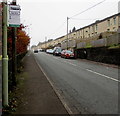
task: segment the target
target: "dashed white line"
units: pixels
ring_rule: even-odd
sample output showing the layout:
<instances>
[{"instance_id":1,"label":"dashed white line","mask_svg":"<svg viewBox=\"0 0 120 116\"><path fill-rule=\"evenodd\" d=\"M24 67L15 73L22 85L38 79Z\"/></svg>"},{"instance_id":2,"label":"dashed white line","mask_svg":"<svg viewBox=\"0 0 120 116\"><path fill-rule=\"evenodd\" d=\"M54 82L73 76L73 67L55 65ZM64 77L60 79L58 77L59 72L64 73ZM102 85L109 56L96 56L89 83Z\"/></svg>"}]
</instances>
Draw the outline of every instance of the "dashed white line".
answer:
<instances>
[{"instance_id":1,"label":"dashed white line","mask_svg":"<svg viewBox=\"0 0 120 116\"><path fill-rule=\"evenodd\" d=\"M64 62L74 66L78 66L77 65L70 62L64 61Z\"/></svg>"},{"instance_id":2,"label":"dashed white line","mask_svg":"<svg viewBox=\"0 0 120 116\"><path fill-rule=\"evenodd\" d=\"M103 74L101 74L97 72L93 71L89 69L85 69L88 71L96 74L107 78L117 82L120 82L119 80L115 79L112 77L107 76Z\"/></svg>"},{"instance_id":3,"label":"dashed white line","mask_svg":"<svg viewBox=\"0 0 120 116\"><path fill-rule=\"evenodd\" d=\"M78 66L77 65L67 61L62 61L64 62L74 66ZM59 60L59 58L53 57L55 59Z\"/></svg>"},{"instance_id":4,"label":"dashed white line","mask_svg":"<svg viewBox=\"0 0 120 116\"><path fill-rule=\"evenodd\" d=\"M110 77L106 75L93 71L89 69L85 69L88 71L93 73L104 77L112 80L118 82L120 82L120 80L115 79L112 77ZM77 65L67 61L64 61L64 62L69 64L73 66L77 66ZM53 58L58 60L58 58L55 57ZM108 70L108 67L107 68Z\"/></svg>"},{"instance_id":5,"label":"dashed white line","mask_svg":"<svg viewBox=\"0 0 120 116\"><path fill-rule=\"evenodd\" d=\"M58 58L54 57L53 58L58 60Z\"/></svg>"},{"instance_id":6,"label":"dashed white line","mask_svg":"<svg viewBox=\"0 0 120 116\"><path fill-rule=\"evenodd\" d=\"M74 66L76 66L78 65L68 62L70 64Z\"/></svg>"}]
</instances>

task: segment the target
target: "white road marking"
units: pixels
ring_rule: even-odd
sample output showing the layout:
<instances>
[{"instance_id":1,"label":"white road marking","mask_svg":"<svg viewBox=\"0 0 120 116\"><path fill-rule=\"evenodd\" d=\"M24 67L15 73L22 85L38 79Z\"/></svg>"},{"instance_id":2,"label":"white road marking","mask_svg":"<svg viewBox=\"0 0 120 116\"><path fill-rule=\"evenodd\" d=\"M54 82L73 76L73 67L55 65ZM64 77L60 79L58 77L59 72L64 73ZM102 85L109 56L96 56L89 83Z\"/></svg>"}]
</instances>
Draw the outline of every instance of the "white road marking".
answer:
<instances>
[{"instance_id":1,"label":"white road marking","mask_svg":"<svg viewBox=\"0 0 120 116\"><path fill-rule=\"evenodd\" d=\"M78 66L77 65L67 61L64 61L64 62L74 66Z\"/></svg>"},{"instance_id":2,"label":"white road marking","mask_svg":"<svg viewBox=\"0 0 120 116\"><path fill-rule=\"evenodd\" d=\"M58 60L58 58L54 57L53 58Z\"/></svg>"},{"instance_id":3,"label":"white road marking","mask_svg":"<svg viewBox=\"0 0 120 116\"><path fill-rule=\"evenodd\" d=\"M96 74L107 78L117 82L120 82L119 80L115 79L112 77L107 76L103 74L101 74L97 72L87 69L86 70L88 71Z\"/></svg>"},{"instance_id":4,"label":"white road marking","mask_svg":"<svg viewBox=\"0 0 120 116\"><path fill-rule=\"evenodd\" d=\"M117 82L120 82L120 80L115 79L112 77L110 77L106 75L93 71L89 69L85 69L88 71L96 74L107 78ZM67 61L64 61L64 62L69 64L73 66L77 66L77 65ZM52 58L59 60L58 58L54 57ZM107 69L109 68L107 67L106 67ZM79 66L78 65L78 67L79 67Z\"/></svg>"},{"instance_id":5,"label":"white road marking","mask_svg":"<svg viewBox=\"0 0 120 116\"><path fill-rule=\"evenodd\" d=\"M64 62L74 66L78 66L77 65L67 61L64 61ZM55 59L59 60L59 58L53 57Z\"/></svg>"},{"instance_id":6,"label":"white road marking","mask_svg":"<svg viewBox=\"0 0 120 116\"><path fill-rule=\"evenodd\" d=\"M74 66L76 66L78 65L68 62L70 64Z\"/></svg>"},{"instance_id":7,"label":"white road marking","mask_svg":"<svg viewBox=\"0 0 120 116\"><path fill-rule=\"evenodd\" d=\"M61 95L57 90L53 83L49 78L42 67L41 66L35 57L34 57L37 64L41 70L48 81L53 89L60 100L67 111L69 115L73 114L73 113L65 101L62 97Z\"/></svg>"}]
</instances>

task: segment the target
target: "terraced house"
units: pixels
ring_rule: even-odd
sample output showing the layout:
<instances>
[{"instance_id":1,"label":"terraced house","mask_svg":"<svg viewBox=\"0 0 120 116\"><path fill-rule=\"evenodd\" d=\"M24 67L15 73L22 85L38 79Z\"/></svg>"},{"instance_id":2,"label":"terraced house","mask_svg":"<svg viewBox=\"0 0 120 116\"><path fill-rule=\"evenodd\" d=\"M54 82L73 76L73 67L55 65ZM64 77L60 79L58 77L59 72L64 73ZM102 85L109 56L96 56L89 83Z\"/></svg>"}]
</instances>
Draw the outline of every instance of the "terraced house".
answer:
<instances>
[{"instance_id":1,"label":"terraced house","mask_svg":"<svg viewBox=\"0 0 120 116\"><path fill-rule=\"evenodd\" d=\"M62 41L63 41L67 38L64 36L62 36L54 40L49 41L49 40L38 45L38 48L41 49L45 49L54 48L56 46L61 46Z\"/></svg>"},{"instance_id":2,"label":"terraced house","mask_svg":"<svg viewBox=\"0 0 120 116\"><path fill-rule=\"evenodd\" d=\"M84 27L73 31L68 33L68 35L65 35L49 42L44 42L38 46L39 48L44 49L53 48L56 46L61 46L62 49L68 49L74 52L78 58L85 58L93 60L94 59L100 60L104 60L105 58L110 59L114 59L116 64L118 58L116 56L120 55L119 54L120 46L120 13L118 13L101 20L97 20L96 22ZM96 59L95 57L96 55Z\"/></svg>"},{"instance_id":3,"label":"terraced house","mask_svg":"<svg viewBox=\"0 0 120 116\"><path fill-rule=\"evenodd\" d=\"M117 44L119 44L119 40L120 41L118 37L118 30L120 27L120 13L116 14L112 16L106 18L102 20L99 20L92 24L79 29L74 32L70 33L69 32L68 39L68 40L75 41L77 41L73 43L76 44L71 46L66 46L67 49L67 47L69 48L73 48L74 45L77 49L81 48L98 47L106 46L108 42L109 44L107 45ZM109 40L111 35L111 39L114 34L113 40L111 40L111 44ZM69 45L69 41L65 41L68 42ZM104 39L104 40L101 39L105 38ZM64 48L65 50L65 45ZM94 42L94 46L93 44Z\"/></svg>"},{"instance_id":4,"label":"terraced house","mask_svg":"<svg viewBox=\"0 0 120 116\"><path fill-rule=\"evenodd\" d=\"M71 49L78 48L76 49L82 48L95 47L91 45L94 43L95 44L99 43L98 44L100 43L94 40L98 40L104 38L110 38L108 37L115 35L117 39L112 40L118 41L117 38L118 40L117 35L117 33L120 27L120 13L117 14L113 15L102 20L98 20L94 23L84 27L76 30L73 32L68 33L68 37L67 39L67 35L65 35L49 42L49 41L45 43L45 42L38 47L41 48L45 48L45 47L47 48L51 46L52 47L54 47L61 44L62 49ZM100 45L96 46L98 47L101 46L105 46L102 44ZM113 44L115 44L114 41ZM118 43L119 42L115 43L118 44Z\"/></svg>"},{"instance_id":5,"label":"terraced house","mask_svg":"<svg viewBox=\"0 0 120 116\"><path fill-rule=\"evenodd\" d=\"M96 22L84 27L73 31L68 33L68 35L65 35L49 42L45 43L45 42L38 47L46 49L51 47L52 48L59 45L63 49L68 49L75 52L77 58L78 57L83 57L83 58L87 57L88 59L92 57L91 56L99 51L103 52L113 48L120 49L120 13L118 13L101 20L97 20ZM115 54L112 55L116 55L116 52L116 51L114 51ZM102 55L104 56L103 53Z\"/></svg>"}]
</instances>

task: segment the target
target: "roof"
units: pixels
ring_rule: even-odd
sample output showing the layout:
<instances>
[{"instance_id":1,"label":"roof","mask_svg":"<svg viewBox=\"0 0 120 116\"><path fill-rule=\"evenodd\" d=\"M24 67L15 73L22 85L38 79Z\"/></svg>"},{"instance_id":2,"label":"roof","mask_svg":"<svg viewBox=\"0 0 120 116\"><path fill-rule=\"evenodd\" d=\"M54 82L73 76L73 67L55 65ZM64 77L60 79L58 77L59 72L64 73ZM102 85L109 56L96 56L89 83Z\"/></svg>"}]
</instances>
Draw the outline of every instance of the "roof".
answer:
<instances>
[{"instance_id":1,"label":"roof","mask_svg":"<svg viewBox=\"0 0 120 116\"><path fill-rule=\"evenodd\" d=\"M109 19L113 17L118 16L120 15L120 13L116 13L118 14L115 14L106 18L101 20L97 20L97 21L91 24L81 28L76 30L77 31L81 30L82 29L86 28L99 23Z\"/></svg>"},{"instance_id":2,"label":"roof","mask_svg":"<svg viewBox=\"0 0 120 116\"><path fill-rule=\"evenodd\" d=\"M60 36L62 37L58 37L57 39L54 40L57 40L64 37L65 36Z\"/></svg>"}]
</instances>

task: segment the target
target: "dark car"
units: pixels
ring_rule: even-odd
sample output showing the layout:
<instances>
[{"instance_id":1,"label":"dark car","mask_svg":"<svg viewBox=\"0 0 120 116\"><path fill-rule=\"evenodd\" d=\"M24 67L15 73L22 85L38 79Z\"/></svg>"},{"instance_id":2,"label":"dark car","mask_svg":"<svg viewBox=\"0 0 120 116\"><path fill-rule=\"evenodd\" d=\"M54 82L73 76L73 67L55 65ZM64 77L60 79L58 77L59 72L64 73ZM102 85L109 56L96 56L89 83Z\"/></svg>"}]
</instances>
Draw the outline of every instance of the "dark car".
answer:
<instances>
[{"instance_id":1,"label":"dark car","mask_svg":"<svg viewBox=\"0 0 120 116\"><path fill-rule=\"evenodd\" d=\"M61 47L55 47L53 51L53 55L60 56L61 54Z\"/></svg>"},{"instance_id":2,"label":"dark car","mask_svg":"<svg viewBox=\"0 0 120 116\"><path fill-rule=\"evenodd\" d=\"M38 53L38 50L34 50L34 53Z\"/></svg>"},{"instance_id":3,"label":"dark car","mask_svg":"<svg viewBox=\"0 0 120 116\"><path fill-rule=\"evenodd\" d=\"M75 58L75 56L73 52L69 50L63 50L61 53L61 57L66 58Z\"/></svg>"}]
</instances>

